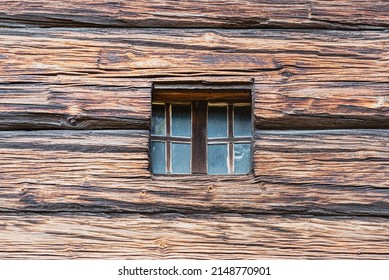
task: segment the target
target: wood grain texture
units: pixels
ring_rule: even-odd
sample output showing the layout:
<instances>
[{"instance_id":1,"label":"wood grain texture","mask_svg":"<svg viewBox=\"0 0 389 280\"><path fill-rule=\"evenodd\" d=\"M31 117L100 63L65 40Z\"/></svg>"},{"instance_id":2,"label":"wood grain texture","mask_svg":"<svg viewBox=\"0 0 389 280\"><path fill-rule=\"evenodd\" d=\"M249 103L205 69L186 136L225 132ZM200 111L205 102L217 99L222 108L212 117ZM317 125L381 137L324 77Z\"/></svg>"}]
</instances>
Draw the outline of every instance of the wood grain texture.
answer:
<instances>
[{"instance_id":1,"label":"wood grain texture","mask_svg":"<svg viewBox=\"0 0 389 280\"><path fill-rule=\"evenodd\" d=\"M387 62L389 38L388 32L378 31L357 32L349 31L317 31L313 30L301 31L266 30L166 29L34 29L15 29L5 28L0 30L1 48L1 77L6 81L15 82L24 77L24 82L39 81L47 76L58 79L57 75L87 76L100 78L111 77L155 77L171 77L178 76L185 77L209 75L222 76L255 76L261 73L256 82L275 81L306 81L327 82L331 81L386 82L388 61ZM292 73L285 73L289 68Z\"/></svg>"},{"instance_id":2,"label":"wood grain texture","mask_svg":"<svg viewBox=\"0 0 389 280\"><path fill-rule=\"evenodd\" d=\"M359 130L353 131L338 130L336 131L287 131L283 132L277 131L263 131L257 132L257 136L254 159L255 165L255 175L267 181L303 184L325 184L335 186L354 186L380 188L389 188L389 182L388 178L389 172L389 147L388 140L389 130L371 130L363 131Z\"/></svg>"},{"instance_id":3,"label":"wood grain texture","mask_svg":"<svg viewBox=\"0 0 389 280\"><path fill-rule=\"evenodd\" d=\"M343 0L339 1L317 0L308 1L304 0L282 1L262 0L234 0L212 1L202 0L166 1L152 0L148 1L136 0L105 0L83 1L69 0L63 3L53 0L32 0L24 1L4 0L0 6L0 26L22 27L29 26L35 26L50 27L54 26L91 27L101 26L118 27L179 27L246 28L316 28L339 29L372 29L389 27L389 3L384 0Z\"/></svg>"},{"instance_id":4,"label":"wood grain texture","mask_svg":"<svg viewBox=\"0 0 389 280\"><path fill-rule=\"evenodd\" d=\"M256 128L261 129L370 129L389 128L389 83L359 82L332 82L290 82L286 84L281 83L267 84L264 82L256 85L257 93L254 106Z\"/></svg>"},{"instance_id":5,"label":"wood grain texture","mask_svg":"<svg viewBox=\"0 0 389 280\"><path fill-rule=\"evenodd\" d=\"M0 84L0 129L5 130L65 129L149 129L151 106L151 84L143 81L129 81L122 79L116 82L108 79L102 81L85 79L81 82L64 80L59 77L51 84L43 83L16 83Z\"/></svg>"},{"instance_id":6,"label":"wood grain texture","mask_svg":"<svg viewBox=\"0 0 389 280\"><path fill-rule=\"evenodd\" d=\"M275 258L302 259L387 259L389 255L389 220L381 218L320 217L280 216L266 216L223 214L197 215L168 214L147 216L141 215L121 215L87 216L61 214L53 216L47 215L1 215L0 220L3 230L0 231L0 259L180 259L184 258L197 259L271 259Z\"/></svg>"},{"instance_id":7,"label":"wood grain texture","mask_svg":"<svg viewBox=\"0 0 389 280\"><path fill-rule=\"evenodd\" d=\"M92 212L127 212L150 213L161 212L204 213L214 212L300 214L331 215L368 215L389 217L389 187L387 178L389 170L388 131L337 131L303 132L258 131L256 137L254 174L245 176L151 176L148 170L148 135L145 131L117 130L113 131L50 131L28 132L0 132L0 212L32 211L36 212L79 211Z\"/></svg>"},{"instance_id":8,"label":"wood grain texture","mask_svg":"<svg viewBox=\"0 0 389 280\"><path fill-rule=\"evenodd\" d=\"M0 29L0 129L83 129L124 128L147 129L149 124L151 84L155 81L228 81L235 80L247 82L255 78L255 124L257 129L268 129L389 128L389 71L389 33L372 31L361 32L331 31L231 30L153 29Z\"/></svg>"},{"instance_id":9,"label":"wood grain texture","mask_svg":"<svg viewBox=\"0 0 389 280\"><path fill-rule=\"evenodd\" d=\"M123 183L149 176L148 168L147 139L147 134L137 131L104 131L72 132L53 133L49 131L4 133L2 138L0 177L2 197L5 204L1 203L2 207L18 211L18 204L24 202L30 205L46 204L41 210L46 208L50 211L61 205L72 208L73 200L81 199L85 209L90 205L93 212L93 205L103 209L105 205L102 201L98 201L98 196L87 198L83 190L89 188L90 184L89 180L103 180L102 185L98 184L101 189L97 188L92 191L103 195L109 194L108 186L118 190L115 195L119 197L123 194L119 186L115 185L117 177ZM74 187L70 193L66 190L69 185ZM115 196L110 196L111 201L115 201ZM7 190L12 192L7 194ZM91 199L91 203L86 202Z\"/></svg>"}]
</instances>

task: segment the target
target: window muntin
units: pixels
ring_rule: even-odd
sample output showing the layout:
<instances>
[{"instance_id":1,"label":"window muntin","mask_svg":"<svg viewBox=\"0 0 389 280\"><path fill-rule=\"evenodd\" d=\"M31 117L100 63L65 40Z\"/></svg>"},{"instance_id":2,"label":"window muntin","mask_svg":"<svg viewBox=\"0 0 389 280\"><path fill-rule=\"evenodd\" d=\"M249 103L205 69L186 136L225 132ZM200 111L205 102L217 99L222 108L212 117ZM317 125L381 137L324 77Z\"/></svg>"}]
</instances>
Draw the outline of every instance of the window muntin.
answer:
<instances>
[{"instance_id":1,"label":"window muntin","mask_svg":"<svg viewBox=\"0 0 389 280\"><path fill-rule=\"evenodd\" d=\"M240 103L235 101L227 102L217 102L196 100L189 103L153 103L152 110L151 135L151 169L154 174L211 174L215 175L230 174L248 174L251 170L252 131L251 108L248 102ZM166 133L161 135L161 130Z\"/></svg>"}]
</instances>

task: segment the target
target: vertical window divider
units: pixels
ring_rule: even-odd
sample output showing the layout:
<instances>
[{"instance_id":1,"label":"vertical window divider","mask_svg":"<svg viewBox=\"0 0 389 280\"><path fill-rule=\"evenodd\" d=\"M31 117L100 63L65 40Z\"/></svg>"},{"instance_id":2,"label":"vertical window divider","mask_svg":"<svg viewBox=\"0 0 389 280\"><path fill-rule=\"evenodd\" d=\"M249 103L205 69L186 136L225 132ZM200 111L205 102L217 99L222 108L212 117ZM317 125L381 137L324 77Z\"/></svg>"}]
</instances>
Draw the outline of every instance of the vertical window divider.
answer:
<instances>
[{"instance_id":1,"label":"vertical window divider","mask_svg":"<svg viewBox=\"0 0 389 280\"><path fill-rule=\"evenodd\" d=\"M166 117L166 135L168 139L170 138L171 134L171 105L170 103L166 103L165 105ZM167 140L166 143L166 162L167 174L171 174L171 169L172 171L171 164L171 140Z\"/></svg>"},{"instance_id":2,"label":"vertical window divider","mask_svg":"<svg viewBox=\"0 0 389 280\"><path fill-rule=\"evenodd\" d=\"M207 174L207 112L208 101L193 101L192 104L192 156L192 174Z\"/></svg>"},{"instance_id":3,"label":"vertical window divider","mask_svg":"<svg viewBox=\"0 0 389 280\"><path fill-rule=\"evenodd\" d=\"M234 172L234 154L233 137L234 139L233 130L233 104L230 104L229 102L227 111L228 113L228 137L230 141L229 140L228 147L228 166L229 174L235 173Z\"/></svg>"}]
</instances>

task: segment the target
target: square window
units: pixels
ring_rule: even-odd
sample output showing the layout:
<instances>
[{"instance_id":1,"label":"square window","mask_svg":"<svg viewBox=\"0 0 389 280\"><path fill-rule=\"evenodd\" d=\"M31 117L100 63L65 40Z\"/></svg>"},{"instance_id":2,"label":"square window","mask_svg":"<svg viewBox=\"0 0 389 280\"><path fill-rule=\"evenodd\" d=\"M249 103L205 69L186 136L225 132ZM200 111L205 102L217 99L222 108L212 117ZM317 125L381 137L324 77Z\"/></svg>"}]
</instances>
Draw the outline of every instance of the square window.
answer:
<instances>
[{"instance_id":1,"label":"square window","mask_svg":"<svg viewBox=\"0 0 389 280\"><path fill-rule=\"evenodd\" d=\"M237 174L247 174L251 172L252 166L252 122L251 89L246 87L244 89L231 92L225 89L216 88L212 91L200 89L194 91L192 85L188 91L184 88L180 90L173 89L154 90L153 94L150 143L151 170L153 174L208 174L212 175Z\"/></svg>"}]
</instances>

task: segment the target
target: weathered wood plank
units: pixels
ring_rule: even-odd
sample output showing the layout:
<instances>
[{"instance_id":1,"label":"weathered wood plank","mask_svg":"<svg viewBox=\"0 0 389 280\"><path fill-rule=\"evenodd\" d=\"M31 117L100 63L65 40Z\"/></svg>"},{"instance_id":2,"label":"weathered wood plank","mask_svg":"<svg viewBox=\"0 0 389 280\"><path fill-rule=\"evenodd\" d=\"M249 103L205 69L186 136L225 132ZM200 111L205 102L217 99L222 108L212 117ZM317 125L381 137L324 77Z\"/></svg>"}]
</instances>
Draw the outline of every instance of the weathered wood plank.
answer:
<instances>
[{"instance_id":1,"label":"weathered wood plank","mask_svg":"<svg viewBox=\"0 0 389 280\"><path fill-rule=\"evenodd\" d=\"M257 93L254 106L255 122L256 128L261 129L351 129L380 128L389 129L389 83L349 82L290 82L285 84L281 83L268 83L263 82L256 85Z\"/></svg>"},{"instance_id":2,"label":"weathered wood plank","mask_svg":"<svg viewBox=\"0 0 389 280\"><path fill-rule=\"evenodd\" d=\"M389 188L389 146L388 142L389 130L369 130L365 131L359 130L338 130L336 131L263 131L257 132L257 136L254 159L255 163L255 175L266 181L279 183L316 184L325 184L335 186L353 186L383 188Z\"/></svg>"},{"instance_id":3,"label":"weathered wood plank","mask_svg":"<svg viewBox=\"0 0 389 280\"><path fill-rule=\"evenodd\" d=\"M308 1L304 0L282 1L262 0L236 0L210 1L205 0L163 1L153 0L149 1L135 0L105 0L83 1L69 0L59 4L58 1L52 0L47 1L39 0L18 1L6 0L0 4L0 26L14 26L18 27L33 26L51 27L55 26L90 27L100 26L121 27L201 27L224 28L323 28L336 29L368 29L389 27L389 6L387 1L379 0L343 0L339 1L317 0Z\"/></svg>"},{"instance_id":4,"label":"weathered wood plank","mask_svg":"<svg viewBox=\"0 0 389 280\"><path fill-rule=\"evenodd\" d=\"M62 214L53 216L47 215L0 215L0 259L7 259L160 259L186 258L197 259L270 259L274 258L313 259L387 259L389 255L389 219L369 217L364 218L336 217L273 216L237 215L230 214L190 215L170 214L146 216L142 215L120 215L88 216Z\"/></svg>"},{"instance_id":5,"label":"weathered wood plank","mask_svg":"<svg viewBox=\"0 0 389 280\"><path fill-rule=\"evenodd\" d=\"M0 84L0 130L63 129L148 129L150 120L151 98L151 82L138 79L103 79L101 80L85 78L73 85L71 80L64 79L63 84L46 84L42 83L22 84ZM339 82L335 83L291 82L290 83L256 84L256 96L254 105L255 125L256 129L330 129L389 128L389 118L388 101L389 83L375 83ZM214 78L192 79L205 82L220 79ZM222 81L231 82L231 78L225 77ZM239 81L248 79L243 77Z\"/></svg>"},{"instance_id":6,"label":"weathered wood plank","mask_svg":"<svg viewBox=\"0 0 389 280\"><path fill-rule=\"evenodd\" d=\"M2 132L0 145L2 161L1 172L2 179L11 178L27 182L32 179L31 183L34 184L34 173L45 183L55 182L60 183L72 178L87 178L88 176L103 177L127 176L135 178L150 175L146 171L148 167L147 145L148 141L148 133L144 131L128 130L109 131L96 131L68 132L64 131L54 132L46 131L24 132Z\"/></svg>"},{"instance_id":7,"label":"weathered wood plank","mask_svg":"<svg viewBox=\"0 0 389 280\"><path fill-rule=\"evenodd\" d=\"M146 213L173 211L184 213L234 212L239 213L287 213L341 215L372 215L389 217L389 187L387 178L389 170L389 152L387 142L389 131L351 131L291 132L257 131L254 174L245 176L165 176L152 177L148 170L148 135L147 131L68 131L0 132L0 212L35 211L141 212Z\"/></svg>"},{"instance_id":8,"label":"weathered wood plank","mask_svg":"<svg viewBox=\"0 0 389 280\"><path fill-rule=\"evenodd\" d=\"M52 84L43 83L21 84L0 84L0 129L4 130L59 129L105 129L109 128L134 129L149 129L151 101L151 83L139 81L128 82L122 78L118 84L107 80L102 82L85 80L81 83L64 81L59 78Z\"/></svg>"},{"instance_id":9,"label":"weathered wood plank","mask_svg":"<svg viewBox=\"0 0 389 280\"><path fill-rule=\"evenodd\" d=\"M68 29L0 29L0 129L82 129L125 128L148 129L151 87L152 81L194 81L237 80L246 82L255 77L256 96L255 103L256 129L389 128L389 71L389 33L385 32L350 32L332 31L206 30L180 30Z\"/></svg>"},{"instance_id":10,"label":"weathered wood plank","mask_svg":"<svg viewBox=\"0 0 389 280\"><path fill-rule=\"evenodd\" d=\"M6 28L0 30L0 45L2 57L0 70L1 78L10 82L22 81L27 82L37 81L45 76L72 75L99 77L134 77L199 76L203 75L230 76L240 75L255 76L267 71L258 81L267 81L272 77L272 81L307 81L325 82L332 81L387 82L389 33L380 31L367 31L362 33L349 31L318 31L314 30L298 31L266 30L222 30L200 29L37 29L14 29Z\"/></svg>"}]
</instances>

